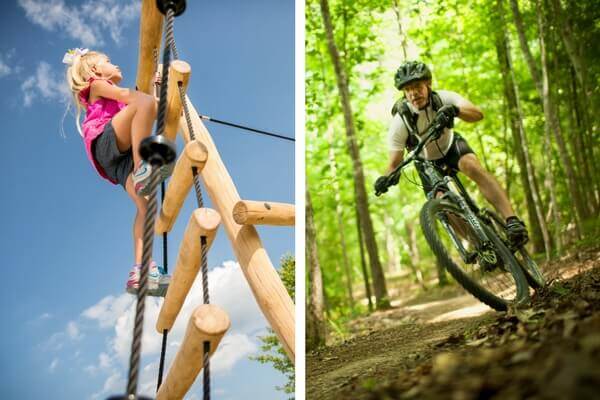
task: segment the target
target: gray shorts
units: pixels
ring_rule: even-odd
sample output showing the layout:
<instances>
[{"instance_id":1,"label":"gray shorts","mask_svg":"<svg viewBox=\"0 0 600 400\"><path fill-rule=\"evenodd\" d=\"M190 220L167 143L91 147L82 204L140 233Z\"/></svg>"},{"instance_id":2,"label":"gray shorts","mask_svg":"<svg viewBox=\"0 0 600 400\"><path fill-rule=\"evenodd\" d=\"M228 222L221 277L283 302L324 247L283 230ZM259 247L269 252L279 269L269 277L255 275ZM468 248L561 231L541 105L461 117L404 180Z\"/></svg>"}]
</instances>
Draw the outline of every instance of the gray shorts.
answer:
<instances>
[{"instance_id":1,"label":"gray shorts","mask_svg":"<svg viewBox=\"0 0 600 400\"><path fill-rule=\"evenodd\" d=\"M125 188L127 179L133 170L133 158L131 148L121 153L118 148L115 132L111 120L105 126L102 134L92 141L92 153L94 158L103 169L107 176L113 180L115 180Z\"/></svg>"}]
</instances>

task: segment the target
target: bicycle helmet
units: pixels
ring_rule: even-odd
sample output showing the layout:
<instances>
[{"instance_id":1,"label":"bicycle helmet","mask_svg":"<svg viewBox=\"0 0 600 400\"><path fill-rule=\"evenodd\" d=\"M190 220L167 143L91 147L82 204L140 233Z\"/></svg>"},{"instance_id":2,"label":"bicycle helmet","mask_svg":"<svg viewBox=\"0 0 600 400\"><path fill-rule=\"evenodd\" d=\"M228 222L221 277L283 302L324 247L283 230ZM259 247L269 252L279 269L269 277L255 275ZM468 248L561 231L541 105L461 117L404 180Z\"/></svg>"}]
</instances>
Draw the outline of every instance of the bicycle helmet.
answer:
<instances>
[{"instance_id":1,"label":"bicycle helmet","mask_svg":"<svg viewBox=\"0 0 600 400\"><path fill-rule=\"evenodd\" d=\"M401 65L398 69L395 75L395 86L398 90L402 90L403 87L409 83L420 80L428 80L432 79L432 75L430 70L427 65L421 62L417 61L410 61Z\"/></svg>"}]
</instances>

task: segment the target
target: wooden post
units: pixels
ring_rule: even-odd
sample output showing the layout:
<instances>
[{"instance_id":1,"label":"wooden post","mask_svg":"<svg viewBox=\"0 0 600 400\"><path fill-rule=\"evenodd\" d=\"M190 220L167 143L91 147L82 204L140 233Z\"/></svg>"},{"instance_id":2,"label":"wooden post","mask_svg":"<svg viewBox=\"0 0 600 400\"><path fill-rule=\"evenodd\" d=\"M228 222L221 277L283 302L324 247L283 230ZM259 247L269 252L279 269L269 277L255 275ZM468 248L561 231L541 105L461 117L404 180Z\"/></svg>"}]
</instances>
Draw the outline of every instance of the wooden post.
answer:
<instances>
[{"instance_id":1,"label":"wooden post","mask_svg":"<svg viewBox=\"0 0 600 400\"><path fill-rule=\"evenodd\" d=\"M182 206L193 184L193 180L192 167L195 166L199 172L202 170L206 162L208 155L206 147L198 141L191 141L185 147L183 153L179 158L176 164L171 178L168 185L160 212L155 223L155 234L161 234L171 230Z\"/></svg>"},{"instance_id":2,"label":"wooden post","mask_svg":"<svg viewBox=\"0 0 600 400\"><path fill-rule=\"evenodd\" d=\"M140 22L140 42L136 85L139 90L149 94L153 94L153 89L152 84L156 66L154 53L158 54L161 47L160 42L162 33L164 17L157 8L155 0L142 0L142 4Z\"/></svg>"},{"instance_id":3,"label":"wooden post","mask_svg":"<svg viewBox=\"0 0 600 400\"><path fill-rule=\"evenodd\" d=\"M191 71L190 65L183 61L179 60L175 60L170 63L168 83L167 100L167 109L164 135L170 140L174 142L175 141L179 124L179 120L182 114L182 105L179 91L178 82L182 82L182 86L184 93L186 92Z\"/></svg>"},{"instance_id":4,"label":"wooden post","mask_svg":"<svg viewBox=\"0 0 600 400\"><path fill-rule=\"evenodd\" d=\"M210 248L221 220L219 214L214 210L206 208L201 208L194 211L190 219L183 238L179 251L176 266L157 320L156 328L159 333L171 329L179 313L187 295L199 271L201 255L200 236L206 236L207 240L207 248Z\"/></svg>"},{"instance_id":5,"label":"wooden post","mask_svg":"<svg viewBox=\"0 0 600 400\"><path fill-rule=\"evenodd\" d=\"M233 217L236 223L243 225L269 225L292 226L295 224L295 208L293 204L243 200L236 203L233 209Z\"/></svg>"},{"instance_id":6,"label":"wooden post","mask_svg":"<svg viewBox=\"0 0 600 400\"><path fill-rule=\"evenodd\" d=\"M275 332L288 356L293 362L295 353L294 305L262 244L255 227L250 225L238 225L233 218L233 207L241 199L229 174L222 161L210 135L198 115L191 101L186 97L192 120L192 125L196 138L206 146L210 155L201 173L202 178L212 202L218 210L222 218L224 227L231 242L234 251L246 278L259 306ZM180 122L185 141L189 141L190 135L184 116Z\"/></svg>"},{"instance_id":7,"label":"wooden post","mask_svg":"<svg viewBox=\"0 0 600 400\"><path fill-rule=\"evenodd\" d=\"M212 356L225 333L230 328L230 321L225 311L214 305L205 304L198 307L191 317L183 341L164 381L161 385L156 396L156 400L175 400L182 399L192 385L203 366L204 356L204 341L210 341L210 356Z\"/></svg>"}]
</instances>

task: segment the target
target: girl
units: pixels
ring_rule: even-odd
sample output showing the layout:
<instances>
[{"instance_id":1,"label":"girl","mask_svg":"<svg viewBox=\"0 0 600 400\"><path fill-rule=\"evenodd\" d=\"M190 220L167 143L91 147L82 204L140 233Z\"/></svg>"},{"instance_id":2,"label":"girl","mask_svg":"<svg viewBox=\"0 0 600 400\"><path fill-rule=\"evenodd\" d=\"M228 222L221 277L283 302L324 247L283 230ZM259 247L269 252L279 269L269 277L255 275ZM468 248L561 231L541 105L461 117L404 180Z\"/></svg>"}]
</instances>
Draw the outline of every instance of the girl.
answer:
<instances>
[{"instance_id":1,"label":"girl","mask_svg":"<svg viewBox=\"0 0 600 400\"><path fill-rule=\"evenodd\" d=\"M121 184L134 203L137 210L133 225L134 255L135 261L125 288L130 293L135 293L138 288L143 245L143 227L147 209L147 201L143 196L149 193L149 182L152 166L140 158L138 150L141 141L152 134L152 128L157 112L157 99L145 93L116 86L123 78L118 66L112 64L108 56L102 53L85 49L74 49L67 52L62 61L69 66L66 72L66 79L77 109L76 122L78 130L83 139L87 155L92 165L100 176L114 184ZM162 275L156 263L152 260L149 271L149 288L154 294L163 293L169 280L168 275ZM172 170L172 165L160 168L161 179L166 179ZM86 112L86 117L80 126L79 119L83 108ZM155 84L160 84L160 75L155 77Z\"/></svg>"}]
</instances>

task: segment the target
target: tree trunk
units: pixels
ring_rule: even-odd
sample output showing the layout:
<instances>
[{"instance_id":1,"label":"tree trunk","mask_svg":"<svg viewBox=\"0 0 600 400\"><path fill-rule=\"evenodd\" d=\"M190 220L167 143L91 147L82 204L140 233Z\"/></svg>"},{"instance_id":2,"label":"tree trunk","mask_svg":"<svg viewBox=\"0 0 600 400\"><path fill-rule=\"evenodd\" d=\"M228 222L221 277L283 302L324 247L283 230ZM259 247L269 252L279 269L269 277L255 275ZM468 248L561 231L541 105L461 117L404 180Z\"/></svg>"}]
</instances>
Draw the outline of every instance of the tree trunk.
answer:
<instances>
[{"instance_id":1,"label":"tree trunk","mask_svg":"<svg viewBox=\"0 0 600 400\"><path fill-rule=\"evenodd\" d=\"M571 65L569 69L572 77L570 88L570 94L572 107L572 116L573 122L570 127L576 134L577 146L584 163L584 174L589 190L590 196L593 200L594 205L593 210L593 215L600 214L600 181L594 174L595 164L589 165L595 161L593 153L593 141L588 138L585 134L586 128L585 128L580 107L580 100L577 87L577 83L574 70ZM593 183L591 186L589 183Z\"/></svg>"},{"instance_id":2,"label":"tree trunk","mask_svg":"<svg viewBox=\"0 0 600 400\"><path fill-rule=\"evenodd\" d=\"M504 90L508 105L512 131L515 144L515 152L521 168L521 177L523 188L530 191L534 212L529 215L530 223L537 217L542 236L547 260L549 259L551 249L549 236L542 209L541 202L532 164L529 157L529 151L524 128L521 108L519 102L518 88L517 88L513 73L508 40L506 36L506 28L504 20L504 15L503 0L497 0L497 13L499 26L496 32L496 47L499 64L503 79Z\"/></svg>"},{"instance_id":3,"label":"tree trunk","mask_svg":"<svg viewBox=\"0 0 600 400\"><path fill-rule=\"evenodd\" d=\"M426 290L427 288L424 281L423 274L419 266L420 264L420 254L417 243L416 233L412 222L406 221L405 225L408 241L409 260L409 264L414 275L415 281L420 285L422 289Z\"/></svg>"},{"instance_id":4,"label":"tree trunk","mask_svg":"<svg viewBox=\"0 0 600 400\"><path fill-rule=\"evenodd\" d=\"M393 8L396 18L398 27L399 35L401 39L401 47L403 51L403 61L407 61L407 37L403 30L401 20L401 11L400 6L397 0L392 0L392 4Z\"/></svg>"},{"instance_id":5,"label":"tree trunk","mask_svg":"<svg viewBox=\"0 0 600 400\"><path fill-rule=\"evenodd\" d=\"M550 0L554 24L559 27L566 52L575 71L575 74L583 92L581 96L582 106L582 114L588 137L593 141L597 132L590 116L590 110L593 110L589 103L589 97L593 95L589 87L588 76L588 70L580 47L573 31L573 28L568 18L568 14L563 11L560 0ZM593 175L596 182L596 188L600 190L600 173L596 167ZM594 154L597 151L596 146L592 145L590 149ZM595 160L597 158L591 157Z\"/></svg>"},{"instance_id":6,"label":"tree trunk","mask_svg":"<svg viewBox=\"0 0 600 400\"><path fill-rule=\"evenodd\" d=\"M359 247L361 262L361 268L365 285L365 292L367 297L368 303L368 308L369 312L373 312L372 296L371 287L368 274L364 252L364 245L358 212L356 210L356 220L357 234L359 243Z\"/></svg>"},{"instance_id":7,"label":"tree trunk","mask_svg":"<svg viewBox=\"0 0 600 400\"><path fill-rule=\"evenodd\" d=\"M540 72L530 52L526 37L520 12L518 6L517 0L510 0L511 5L522 51L528 64L531 75L534 82L543 106L545 129L552 132L559 148L559 155L567 175L567 185L574 201L575 208L576 224L580 228L582 219L588 213L580 191L578 187L572 161L565 143L559 121L557 115L557 109L548 87L548 72L546 58L546 54L542 54L542 75ZM541 20L539 6L537 12L539 27L539 35L540 43L542 46L544 24Z\"/></svg>"},{"instance_id":8,"label":"tree trunk","mask_svg":"<svg viewBox=\"0 0 600 400\"><path fill-rule=\"evenodd\" d=\"M365 184L361 160L357 144L354 123L351 106L348 83L333 36L333 28L327 0L319 0L327 39L328 48L334 68L343 111L346 130L348 150L353 163L354 183L354 188L360 224L363 231L371 268L377 309L389 308L390 304L386 287L385 279L379 257L372 222L368 208L368 200L365 188Z\"/></svg>"},{"instance_id":9,"label":"tree trunk","mask_svg":"<svg viewBox=\"0 0 600 400\"><path fill-rule=\"evenodd\" d=\"M332 174L334 195L336 205L335 209L340 239L343 267L346 280L346 284L347 288L349 305L352 311L354 308L354 302L352 284L352 275L350 265L348 258L344 229L340 191L337 175L337 168L333 143L333 131L328 132L329 146L329 157Z\"/></svg>"},{"instance_id":10,"label":"tree trunk","mask_svg":"<svg viewBox=\"0 0 600 400\"><path fill-rule=\"evenodd\" d=\"M316 234L314 223L312 206L308 189L306 191L306 203L305 207L306 211L306 253L308 257L309 291L307 310L306 339L306 346L307 350L311 350L326 344L326 324L324 316L324 307L323 284L317 249Z\"/></svg>"},{"instance_id":11,"label":"tree trunk","mask_svg":"<svg viewBox=\"0 0 600 400\"><path fill-rule=\"evenodd\" d=\"M395 272L397 273L401 271L401 266L400 251L399 253L396 237L393 230L394 222L389 214L385 214L383 218L384 218L385 231L385 241L386 249L388 256L388 266L387 270L390 272Z\"/></svg>"},{"instance_id":12,"label":"tree trunk","mask_svg":"<svg viewBox=\"0 0 600 400\"><path fill-rule=\"evenodd\" d=\"M545 130L544 153L547 158L548 171L546 173L546 185L549 189L551 200L551 206L554 223L554 228L555 250L559 256L562 252L561 221L558 206L554 180L554 169L552 165L552 152L550 140L550 125L551 125L557 136L561 136L560 127L554 113L554 106L550 95L545 38L545 25L544 18L540 9L540 0L536 0L536 8L539 30L539 38L542 73L542 90L541 95L543 102L543 106L545 117ZM553 121L551 124L547 121Z\"/></svg>"},{"instance_id":13,"label":"tree trunk","mask_svg":"<svg viewBox=\"0 0 600 400\"><path fill-rule=\"evenodd\" d=\"M577 78L581 85L584 91L584 97L590 96L591 94L588 89L587 80L587 70L575 37L567 16L563 10L559 0L550 0L555 18L555 20L560 28L567 53L575 70Z\"/></svg>"}]
</instances>

